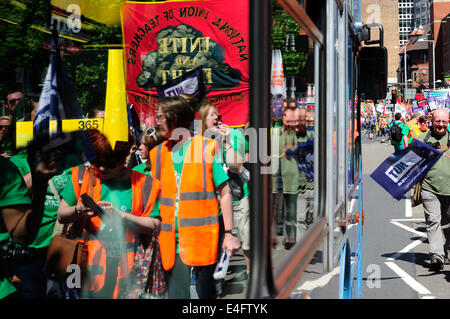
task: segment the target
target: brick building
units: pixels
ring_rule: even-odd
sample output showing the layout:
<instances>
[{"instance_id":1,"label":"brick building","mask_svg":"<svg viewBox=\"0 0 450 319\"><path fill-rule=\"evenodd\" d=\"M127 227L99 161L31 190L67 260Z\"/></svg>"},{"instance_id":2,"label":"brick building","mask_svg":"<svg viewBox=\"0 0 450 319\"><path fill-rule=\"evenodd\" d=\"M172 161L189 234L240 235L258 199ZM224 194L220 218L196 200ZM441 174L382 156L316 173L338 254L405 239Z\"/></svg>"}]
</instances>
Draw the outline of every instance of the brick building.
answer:
<instances>
[{"instance_id":1,"label":"brick building","mask_svg":"<svg viewBox=\"0 0 450 319\"><path fill-rule=\"evenodd\" d=\"M434 40L435 46L435 66L436 80L444 81L444 75L446 72L450 72L449 63L449 42L450 34L449 29L450 20L449 16L450 12L450 1L438 0L433 0L430 7L430 21L431 31L428 40ZM432 54L432 42L428 42L429 54ZM432 71L432 60L429 67L431 73ZM432 86L432 80L430 77L430 86Z\"/></svg>"},{"instance_id":2,"label":"brick building","mask_svg":"<svg viewBox=\"0 0 450 319\"><path fill-rule=\"evenodd\" d=\"M442 38L442 54L443 58L442 63L443 77L444 75L443 81L447 83L445 84L450 87L450 12L442 21L444 22L441 24Z\"/></svg>"},{"instance_id":3,"label":"brick building","mask_svg":"<svg viewBox=\"0 0 450 319\"><path fill-rule=\"evenodd\" d=\"M415 29L409 34L410 39L398 52L400 58L400 62L398 70L398 81L403 87L405 84L405 56L406 58L406 62L407 78L406 76L407 87L412 88L421 88L419 89L429 88L429 84L432 80L432 73L429 72L429 61L431 60L431 56L428 51L428 43L420 40L426 39L426 35L429 31L429 27ZM406 45L406 55L404 49Z\"/></svg>"},{"instance_id":4,"label":"brick building","mask_svg":"<svg viewBox=\"0 0 450 319\"><path fill-rule=\"evenodd\" d=\"M397 81L397 69L399 65L399 57L398 53L399 41L399 14L398 7L399 5L398 0L361 0L361 17L363 22L367 24L372 23L379 23L383 26L384 32L384 45L387 49L388 53L388 85L393 86ZM376 39L378 36L374 36Z\"/></svg>"}]
</instances>

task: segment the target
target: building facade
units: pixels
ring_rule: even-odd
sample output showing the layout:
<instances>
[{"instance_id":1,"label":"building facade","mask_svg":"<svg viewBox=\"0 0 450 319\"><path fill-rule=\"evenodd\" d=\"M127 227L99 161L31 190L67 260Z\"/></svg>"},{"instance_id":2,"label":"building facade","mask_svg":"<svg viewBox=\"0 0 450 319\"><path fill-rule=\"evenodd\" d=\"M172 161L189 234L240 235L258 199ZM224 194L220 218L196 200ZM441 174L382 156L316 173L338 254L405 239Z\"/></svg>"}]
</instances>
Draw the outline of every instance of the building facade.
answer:
<instances>
[{"instance_id":1,"label":"building facade","mask_svg":"<svg viewBox=\"0 0 450 319\"><path fill-rule=\"evenodd\" d=\"M413 27L416 28L425 27L430 24L430 0L415 0L414 6L414 10Z\"/></svg>"},{"instance_id":2,"label":"building facade","mask_svg":"<svg viewBox=\"0 0 450 319\"><path fill-rule=\"evenodd\" d=\"M450 1L438 0L433 0L430 7L430 19L431 31L428 39L434 40L429 42L429 52L432 52L433 44L435 45L435 69L436 79L440 86L445 80L445 76L449 71L449 28L450 20L449 16L450 12ZM431 63L430 68L433 67Z\"/></svg>"},{"instance_id":3,"label":"building facade","mask_svg":"<svg viewBox=\"0 0 450 319\"><path fill-rule=\"evenodd\" d=\"M398 0L398 19L399 25L398 23L399 33L399 44L402 45L409 40L409 34L413 31L414 27L414 11L415 5L414 0Z\"/></svg>"}]
</instances>

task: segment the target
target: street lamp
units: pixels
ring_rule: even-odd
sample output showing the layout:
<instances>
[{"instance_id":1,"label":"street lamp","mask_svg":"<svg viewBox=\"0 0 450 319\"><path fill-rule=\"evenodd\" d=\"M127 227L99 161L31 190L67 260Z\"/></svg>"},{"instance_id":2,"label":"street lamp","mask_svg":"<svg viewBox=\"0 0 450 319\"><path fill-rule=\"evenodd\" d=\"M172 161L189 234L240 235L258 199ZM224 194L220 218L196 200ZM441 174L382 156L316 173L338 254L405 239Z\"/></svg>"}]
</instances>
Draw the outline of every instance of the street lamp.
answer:
<instances>
[{"instance_id":1,"label":"street lamp","mask_svg":"<svg viewBox=\"0 0 450 319\"><path fill-rule=\"evenodd\" d=\"M435 85L436 81L435 74L435 43L434 39L432 40L423 39L419 39L418 41L425 42L432 42L433 44L432 58L433 60L433 88L435 91Z\"/></svg>"},{"instance_id":2,"label":"street lamp","mask_svg":"<svg viewBox=\"0 0 450 319\"><path fill-rule=\"evenodd\" d=\"M409 41L404 47L399 47L401 48L405 49L404 50L404 82L405 93L403 94L406 94L407 82L407 65L406 58L407 46L413 43Z\"/></svg>"}]
</instances>

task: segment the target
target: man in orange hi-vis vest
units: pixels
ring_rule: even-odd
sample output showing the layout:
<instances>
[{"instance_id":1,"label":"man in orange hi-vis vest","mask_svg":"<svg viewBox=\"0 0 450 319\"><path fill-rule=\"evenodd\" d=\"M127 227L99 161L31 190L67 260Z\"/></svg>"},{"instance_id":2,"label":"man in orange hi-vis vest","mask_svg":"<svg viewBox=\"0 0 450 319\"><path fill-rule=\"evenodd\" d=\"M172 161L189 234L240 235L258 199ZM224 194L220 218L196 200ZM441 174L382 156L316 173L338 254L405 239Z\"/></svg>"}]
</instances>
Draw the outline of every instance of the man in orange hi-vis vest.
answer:
<instances>
[{"instance_id":1,"label":"man in orange hi-vis vest","mask_svg":"<svg viewBox=\"0 0 450 319\"><path fill-rule=\"evenodd\" d=\"M159 239L163 267L167 274L168 298L190 299L191 266L201 267L197 288L201 286L204 293L199 298L215 298L215 284L213 274L218 258L219 246L231 255L241 246L233 222L232 202L230 190L227 182L228 178L216 154L217 142L192 133L188 129L194 118L195 101L184 96L174 96L161 98L157 104L157 125L162 135L168 139L150 151L151 170L153 176L161 182L160 212L161 216L161 227ZM220 197L220 213L216 191ZM221 246L222 232L224 237Z\"/></svg>"}]
</instances>

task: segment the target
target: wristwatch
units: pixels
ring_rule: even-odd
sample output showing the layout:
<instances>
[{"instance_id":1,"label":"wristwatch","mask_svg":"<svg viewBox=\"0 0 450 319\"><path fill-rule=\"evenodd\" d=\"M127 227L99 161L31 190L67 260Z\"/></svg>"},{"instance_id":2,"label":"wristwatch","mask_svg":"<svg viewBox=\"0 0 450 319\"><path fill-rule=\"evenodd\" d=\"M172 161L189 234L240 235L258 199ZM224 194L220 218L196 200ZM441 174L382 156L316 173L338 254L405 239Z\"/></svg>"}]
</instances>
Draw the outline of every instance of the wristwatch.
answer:
<instances>
[{"instance_id":1,"label":"wristwatch","mask_svg":"<svg viewBox=\"0 0 450 319\"><path fill-rule=\"evenodd\" d=\"M78 216L82 214L84 212L82 210L78 209L78 205L76 205L75 208L75 214Z\"/></svg>"},{"instance_id":2,"label":"wristwatch","mask_svg":"<svg viewBox=\"0 0 450 319\"><path fill-rule=\"evenodd\" d=\"M224 233L230 233L232 235L237 237L239 232L238 229L239 228L233 228L230 230L225 230Z\"/></svg>"}]
</instances>

